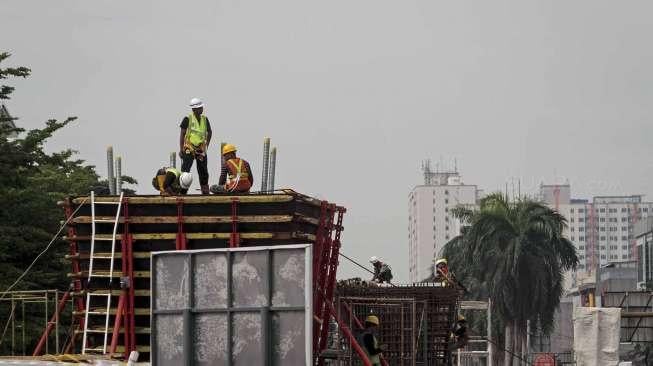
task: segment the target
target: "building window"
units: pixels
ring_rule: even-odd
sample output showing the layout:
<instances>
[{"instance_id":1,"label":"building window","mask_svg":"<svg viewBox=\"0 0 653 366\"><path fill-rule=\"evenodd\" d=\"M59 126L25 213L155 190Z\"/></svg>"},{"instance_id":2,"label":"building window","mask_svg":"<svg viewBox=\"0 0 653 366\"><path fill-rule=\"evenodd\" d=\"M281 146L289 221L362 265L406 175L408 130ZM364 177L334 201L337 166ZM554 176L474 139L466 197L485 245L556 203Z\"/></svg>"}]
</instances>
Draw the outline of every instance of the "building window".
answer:
<instances>
[{"instance_id":1,"label":"building window","mask_svg":"<svg viewBox=\"0 0 653 366\"><path fill-rule=\"evenodd\" d=\"M602 259L606 259L606 255L601 255L600 259L601 258Z\"/></svg>"},{"instance_id":2,"label":"building window","mask_svg":"<svg viewBox=\"0 0 653 366\"><path fill-rule=\"evenodd\" d=\"M570 213L574 213L574 208L571 208L570 211Z\"/></svg>"},{"instance_id":3,"label":"building window","mask_svg":"<svg viewBox=\"0 0 653 366\"><path fill-rule=\"evenodd\" d=\"M622 208L621 211L623 213L627 212L627 209L626 208Z\"/></svg>"},{"instance_id":4,"label":"building window","mask_svg":"<svg viewBox=\"0 0 653 366\"><path fill-rule=\"evenodd\" d=\"M600 227L600 231L603 232L605 232L605 227Z\"/></svg>"},{"instance_id":5,"label":"building window","mask_svg":"<svg viewBox=\"0 0 653 366\"><path fill-rule=\"evenodd\" d=\"M444 191L445 195L448 195L449 194L448 190L446 190Z\"/></svg>"},{"instance_id":6,"label":"building window","mask_svg":"<svg viewBox=\"0 0 653 366\"><path fill-rule=\"evenodd\" d=\"M447 240L449 240L450 236L449 238L449 235L446 235L445 238Z\"/></svg>"},{"instance_id":7,"label":"building window","mask_svg":"<svg viewBox=\"0 0 653 366\"><path fill-rule=\"evenodd\" d=\"M572 218L574 217L570 218L570 222L573 223L574 222L574 218Z\"/></svg>"},{"instance_id":8,"label":"building window","mask_svg":"<svg viewBox=\"0 0 653 366\"><path fill-rule=\"evenodd\" d=\"M624 241L628 239L627 236L622 236L621 239L622 240Z\"/></svg>"},{"instance_id":9,"label":"building window","mask_svg":"<svg viewBox=\"0 0 653 366\"><path fill-rule=\"evenodd\" d=\"M622 259L628 259L628 255L622 255Z\"/></svg>"},{"instance_id":10,"label":"building window","mask_svg":"<svg viewBox=\"0 0 653 366\"><path fill-rule=\"evenodd\" d=\"M620 229L623 231L628 231L628 228L624 226Z\"/></svg>"},{"instance_id":11,"label":"building window","mask_svg":"<svg viewBox=\"0 0 653 366\"><path fill-rule=\"evenodd\" d=\"M571 232L574 232L575 230L574 226L573 228L572 226L570 229Z\"/></svg>"},{"instance_id":12,"label":"building window","mask_svg":"<svg viewBox=\"0 0 653 366\"><path fill-rule=\"evenodd\" d=\"M580 255L579 258L581 260L583 260L585 258L584 255Z\"/></svg>"},{"instance_id":13,"label":"building window","mask_svg":"<svg viewBox=\"0 0 653 366\"><path fill-rule=\"evenodd\" d=\"M603 251L607 250L606 249L606 246L600 246L600 250Z\"/></svg>"},{"instance_id":14,"label":"building window","mask_svg":"<svg viewBox=\"0 0 653 366\"><path fill-rule=\"evenodd\" d=\"M579 269L583 269L586 267L582 264L578 266Z\"/></svg>"},{"instance_id":15,"label":"building window","mask_svg":"<svg viewBox=\"0 0 653 366\"><path fill-rule=\"evenodd\" d=\"M628 246L624 245L622 246L622 250L627 250L628 248Z\"/></svg>"},{"instance_id":16,"label":"building window","mask_svg":"<svg viewBox=\"0 0 653 366\"><path fill-rule=\"evenodd\" d=\"M646 207L644 207L643 210L643 212L648 212L648 208Z\"/></svg>"},{"instance_id":17,"label":"building window","mask_svg":"<svg viewBox=\"0 0 653 366\"><path fill-rule=\"evenodd\" d=\"M575 237L574 236L570 236L572 237L570 238L572 242L575 241Z\"/></svg>"},{"instance_id":18,"label":"building window","mask_svg":"<svg viewBox=\"0 0 653 366\"><path fill-rule=\"evenodd\" d=\"M601 236L600 239L601 241L605 241L606 239L606 237L605 236Z\"/></svg>"},{"instance_id":19,"label":"building window","mask_svg":"<svg viewBox=\"0 0 653 366\"><path fill-rule=\"evenodd\" d=\"M579 246L579 250L584 250L584 246L580 245L582 246Z\"/></svg>"},{"instance_id":20,"label":"building window","mask_svg":"<svg viewBox=\"0 0 653 366\"><path fill-rule=\"evenodd\" d=\"M584 230L584 228L583 227L579 227L578 230L579 232L583 232Z\"/></svg>"},{"instance_id":21,"label":"building window","mask_svg":"<svg viewBox=\"0 0 653 366\"><path fill-rule=\"evenodd\" d=\"M445 199L445 204L448 204L449 202L449 200L447 199Z\"/></svg>"},{"instance_id":22,"label":"building window","mask_svg":"<svg viewBox=\"0 0 653 366\"><path fill-rule=\"evenodd\" d=\"M585 241L585 237L583 236L579 236L579 241Z\"/></svg>"},{"instance_id":23,"label":"building window","mask_svg":"<svg viewBox=\"0 0 653 366\"><path fill-rule=\"evenodd\" d=\"M578 222L584 222L584 218L579 217L578 220Z\"/></svg>"},{"instance_id":24,"label":"building window","mask_svg":"<svg viewBox=\"0 0 653 366\"><path fill-rule=\"evenodd\" d=\"M446 226L445 229L447 232L449 230L449 226Z\"/></svg>"},{"instance_id":25,"label":"building window","mask_svg":"<svg viewBox=\"0 0 653 366\"><path fill-rule=\"evenodd\" d=\"M583 213L584 211L584 209L580 208L578 209L578 213Z\"/></svg>"},{"instance_id":26,"label":"building window","mask_svg":"<svg viewBox=\"0 0 653 366\"><path fill-rule=\"evenodd\" d=\"M621 220L621 222L626 222L627 220L627 218L626 217L622 217Z\"/></svg>"},{"instance_id":27,"label":"building window","mask_svg":"<svg viewBox=\"0 0 653 366\"><path fill-rule=\"evenodd\" d=\"M605 208L601 208L600 211L601 213L605 213L605 211L606 213Z\"/></svg>"},{"instance_id":28,"label":"building window","mask_svg":"<svg viewBox=\"0 0 653 366\"><path fill-rule=\"evenodd\" d=\"M605 222L605 217L601 217L600 220L600 222Z\"/></svg>"}]
</instances>

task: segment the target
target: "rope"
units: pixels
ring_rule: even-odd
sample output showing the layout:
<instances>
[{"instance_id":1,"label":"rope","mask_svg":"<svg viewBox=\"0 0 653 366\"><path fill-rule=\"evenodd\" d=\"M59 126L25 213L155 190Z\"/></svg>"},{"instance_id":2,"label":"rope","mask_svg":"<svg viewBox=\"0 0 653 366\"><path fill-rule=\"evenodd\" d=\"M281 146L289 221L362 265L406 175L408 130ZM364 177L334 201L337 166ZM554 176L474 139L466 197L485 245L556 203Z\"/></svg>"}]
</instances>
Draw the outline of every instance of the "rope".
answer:
<instances>
[{"instance_id":1,"label":"rope","mask_svg":"<svg viewBox=\"0 0 653 366\"><path fill-rule=\"evenodd\" d=\"M59 236L63 230L72 219L82 206L89 198L85 198L68 218L53 237L49 243L43 251L39 253L29 266L25 270L12 285L11 285L4 291L0 297L0 300L3 300L8 293L24 278L36 263L49 249Z\"/></svg>"}]
</instances>

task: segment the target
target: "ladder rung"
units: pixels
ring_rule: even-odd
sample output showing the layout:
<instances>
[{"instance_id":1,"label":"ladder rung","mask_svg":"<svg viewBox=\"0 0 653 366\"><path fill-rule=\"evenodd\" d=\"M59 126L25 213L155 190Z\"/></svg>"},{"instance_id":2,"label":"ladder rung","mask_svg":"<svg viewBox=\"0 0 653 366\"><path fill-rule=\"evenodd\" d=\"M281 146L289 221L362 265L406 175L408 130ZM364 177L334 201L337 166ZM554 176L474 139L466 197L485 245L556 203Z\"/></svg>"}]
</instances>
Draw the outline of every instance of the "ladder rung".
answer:
<instances>
[{"instance_id":1,"label":"ladder rung","mask_svg":"<svg viewBox=\"0 0 653 366\"><path fill-rule=\"evenodd\" d=\"M103 236L99 235L96 235L95 237L95 241L111 241L115 239L110 235ZM118 235L116 235L116 240L118 240Z\"/></svg>"},{"instance_id":2,"label":"ladder rung","mask_svg":"<svg viewBox=\"0 0 653 366\"><path fill-rule=\"evenodd\" d=\"M97 205L117 205L121 202L119 201L95 201L94 203Z\"/></svg>"},{"instance_id":3,"label":"ladder rung","mask_svg":"<svg viewBox=\"0 0 653 366\"><path fill-rule=\"evenodd\" d=\"M135 327L134 329L135 333L140 334L150 334L151 332L149 327ZM88 332L95 333L104 333L104 329L94 328L90 328L86 331ZM83 333L83 330L79 329L78 329L74 332L78 334ZM113 334L113 327L111 326L108 332L108 333ZM119 332L123 332L125 327L121 327L119 331Z\"/></svg>"},{"instance_id":4,"label":"ladder rung","mask_svg":"<svg viewBox=\"0 0 653 366\"><path fill-rule=\"evenodd\" d=\"M108 332L104 329L87 329L86 332L88 333L101 334L105 334L103 333ZM112 333L111 331L108 333Z\"/></svg>"},{"instance_id":5,"label":"ladder rung","mask_svg":"<svg viewBox=\"0 0 653 366\"><path fill-rule=\"evenodd\" d=\"M100 293L90 292L86 294L90 295L88 296L105 297L105 298L111 295L107 293Z\"/></svg>"},{"instance_id":6,"label":"ladder rung","mask_svg":"<svg viewBox=\"0 0 653 366\"><path fill-rule=\"evenodd\" d=\"M91 257L93 259L110 259L114 258L115 260L115 257L107 256L100 256L96 255Z\"/></svg>"},{"instance_id":7,"label":"ladder rung","mask_svg":"<svg viewBox=\"0 0 653 366\"><path fill-rule=\"evenodd\" d=\"M134 311L134 315L139 316L150 316L151 312L150 308L135 308ZM89 315L106 315L106 309L92 309L89 313ZM74 311L72 314L76 316L85 314L85 311ZM115 315L116 313L116 308L112 307L110 310L110 315Z\"/></svg>"},{"instance_id":8,"label":"ladder rung","mask_svg":"<svg viewBox=\"0 0 653 366\"><path fill-rule=\"evenodd\" d=\"M107 219L97 219L93 221L96 223L112 223L112 224L116 222L115 220Z\"/></svg>"}]
</instances>

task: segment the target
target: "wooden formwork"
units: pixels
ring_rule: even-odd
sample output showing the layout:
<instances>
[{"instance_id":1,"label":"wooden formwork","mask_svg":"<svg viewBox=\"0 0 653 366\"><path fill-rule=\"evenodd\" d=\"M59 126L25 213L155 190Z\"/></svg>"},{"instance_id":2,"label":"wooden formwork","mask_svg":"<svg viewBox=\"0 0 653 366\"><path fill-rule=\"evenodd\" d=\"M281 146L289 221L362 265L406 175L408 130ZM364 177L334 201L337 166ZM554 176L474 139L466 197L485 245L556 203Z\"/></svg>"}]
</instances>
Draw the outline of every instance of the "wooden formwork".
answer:
<instances>
[{"instance_id":1,"label":"wooden formwork","mask_svg":"<svg viewBox=\"0 0 653 366\"><path fill-rule=\"evenodd\" d=\"M344 282L338 285L336 303L342 319L353 329L360 329L367 315L374 314L380 318L379 342L386 346L383 355L387 364L412 366L421 365L448 365L451 359L451 353L448 348L449 336L457 311L459 293L455 288L439 286L433 283L425 283L379 287L371 286L349 285ZM358 364L350 360L345 364Z\"/></svg>"},{"instance_id":2,"label":"wooden formwork","mask_svg":"<svg viewBox=\"0 0 653 366\"><path fill-rule=\"evenodd\" d=\"M326 346L328 320L333 299L344 208L330 203L287 190L280 193L237 195L139 196L127 196L123 198L116 242L113 278L87 283L92 223L90 197L77 197L66 200L63 204L67 217L71 219L67 237L71 249L68 257L72 265L73 295L75 299L78 333L83 332L83 321L86 310L85 295L88 291L113 294L110 324L115 324L120 333L112 337L116 353L127 355L133 350L141 352L146 360L149 356L150 322L150 253L154 251L304 244L313 244L314 341L313 347L315 359ZM96 224L95 255L110 254L111 240L98 240L112 237L113 224ZM103 204L120 200L117 196L96 196L95 219L110 221L115 217L116 205ZM90 346L101 344L102 332L88 334ZM109 271L96 261L93 271ZM79 351L80 345L71 344L70 352ZM89 329L100 329L102 324L89 324ZM98 304L90 303L91 310ZM120 302L124 307L117 309ZM114 316L120 314L119 320Z\"/></svg>"}]
</instances>

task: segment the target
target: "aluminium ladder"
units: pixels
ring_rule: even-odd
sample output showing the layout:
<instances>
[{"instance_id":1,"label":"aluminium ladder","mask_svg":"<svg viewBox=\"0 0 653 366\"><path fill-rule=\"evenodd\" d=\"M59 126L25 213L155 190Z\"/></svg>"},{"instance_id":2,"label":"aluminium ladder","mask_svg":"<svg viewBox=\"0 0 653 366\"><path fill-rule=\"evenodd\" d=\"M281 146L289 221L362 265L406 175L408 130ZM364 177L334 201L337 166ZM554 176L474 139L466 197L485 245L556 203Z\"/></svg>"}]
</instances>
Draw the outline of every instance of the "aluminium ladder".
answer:
<instances>
[{"instance_id":1,"label":"aluminium ladder","mask_svg":"<svg viewBox=\"0 0 653 366\"><path fill-rule=\"evenodd\" d=\"M121 214L123 195L122 191L117 202L95 202L95 195L93 191L91 193L91 222L92 226L91 241L89 260L88 283L90 284L92 279L97 278L107 278L112 281L114 268L116 234ZM102 354L106 354L109 330L109 324L112 292L110 285L107 293L97 294L92 292L88 285L87 287L86 308L84 326L82 348L82 355L91 349L87 349L87 338L89 333L100 333L104 335L102 350ZM107 219L96 219L95 212L95 204L113 205L117 205L115 220ZM95 240L111 240L111 248L110 255L95 255ZM96 224L109 224L113 222L113 231L111 237L96 238ZM89 329L89 316L104 316L104 328L98 329ZM109 261L109 268L108 273L94 273L94 260ZM91 310L91 298L104 298L106 302L106 309Z\"/></svg>"}]
</instances>

